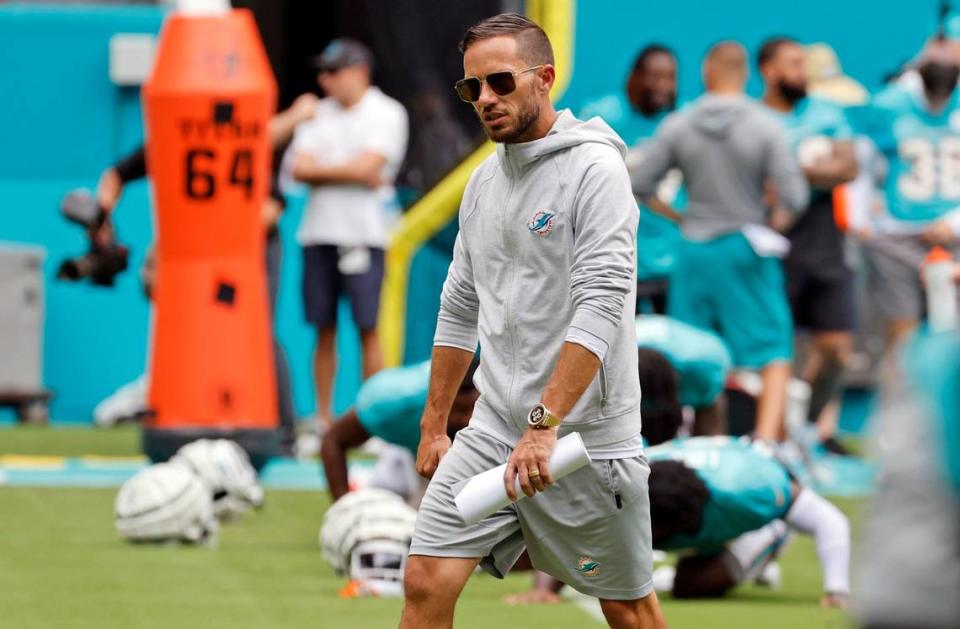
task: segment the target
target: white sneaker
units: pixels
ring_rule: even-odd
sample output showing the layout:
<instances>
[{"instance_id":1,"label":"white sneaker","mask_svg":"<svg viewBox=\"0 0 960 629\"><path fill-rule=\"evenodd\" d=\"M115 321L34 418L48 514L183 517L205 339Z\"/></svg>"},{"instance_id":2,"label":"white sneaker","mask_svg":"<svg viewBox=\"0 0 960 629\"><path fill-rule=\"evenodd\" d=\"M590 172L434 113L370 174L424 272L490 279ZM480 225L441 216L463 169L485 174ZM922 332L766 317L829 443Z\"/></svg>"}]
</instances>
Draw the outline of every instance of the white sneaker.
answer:
<instances>
[{"instance_id":1,"label":"white sneaker","mask_svg":"<svg viewBox=\"0 0 960 629\"><path fill-rule=\"evenodd\" d=\"M111 428L125 421L129 421L144 413L147 409L148 381L146 376L142 375L135 380L118 388L115 392L96 405L93 413L95 425L101 428Z\"/></svg>"},{"instance_id":2,"label":"white sneaker","mask_svg":"<svg viewBox=\"0 0 960 629\"><path fill-rule=\"evenodd\" d=\"M782 576L781 569L778 562L774 561L770 561L761 572L755 581L756 585L768 588L775 591L779 591L782 587Z\"/></svg>"},{"instance_id":3,"label":"white sneaker","mask_svg":"<svg viewBox=\"0 0 960 629\"><path fill-rule=\"evenodd\" d=\"M321 437L313 433L304 433L297 436L293 449L296 459L314 459L319 455L321 443Z\"/></svg>"},{"instance_id":4,"label":"white sneaker","mask_svg":"<svg viewBox=\"0 0 960 629\"><path fill-rule=\"evenodd\" d=\"M380 456L385 448L390 445L379 437L370 437L360 448L362 453L372 456Z\"/></svg>"},{"instance_id":5,"label":"white sneaker","mask_svg":"<svg viewBox=\"0 0 960 629\"><path fill-rule=\"evenodd\" d=\"M665 565L654 570L653 575L653 582L654 590L659 593L666 593L671 592L673 588L676 571L675 566Z\"/></svg>"}]
</instances>

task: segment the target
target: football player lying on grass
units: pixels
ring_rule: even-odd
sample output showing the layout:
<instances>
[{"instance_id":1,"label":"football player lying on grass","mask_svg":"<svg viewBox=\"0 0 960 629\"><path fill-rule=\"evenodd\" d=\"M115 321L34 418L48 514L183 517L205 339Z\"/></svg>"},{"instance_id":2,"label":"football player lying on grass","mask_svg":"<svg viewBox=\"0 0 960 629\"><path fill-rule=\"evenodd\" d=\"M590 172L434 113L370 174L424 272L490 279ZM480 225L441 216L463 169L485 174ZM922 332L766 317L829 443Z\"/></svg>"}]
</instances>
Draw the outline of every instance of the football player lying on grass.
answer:
<instances>
[{"instance_id":1,"label":"football player lying on grass","mask_svg":"<svg viewBox=\"0 0 960 629\"><path fill-rule=\"evenodd\" d=\"M680 554L673 578L659 584L678 598L720 597L739 584L754 581L783 548L791 529L813 536L824 577L823 607L846 608L849 589L850 534L847 519L833 504L797 482L786 468L765 445L727 437L674 438L677 429L657 424L663 416L644 415L644 435L672 439L647 450L651 471L649 486L653 542L656 549L676 551ZM555 602L562 583L537 574L533 591L506 598L508 603ZM650 400L659 407L666 408L677 402L673 399ZM646 399L655 389L644 388ZM663 397L663 388L656 392Z\"/></svg>"},{"instance_id":2,"label":"football player lying on grass","mask_svg":"<svg viewBox=\"0 0 960 629\"><path fill-rule=\"evenodd\" d=\"M349 449L360 447L371 437L377 437L388 443L408 449L415 457L420 439L420 421L426 400L429 377L430 360L422 363L381 371L365 382L358 393L356 405L335 422L323 438L320 452L331 496L334 502L348 492L347 453ZM455 399L447 425L450 436L468 424L475 403L479 395L473 383L473 376L479 364L476 358L465 376Z\"/></svg>"},{"instance_id":3,"label":"football player lying on grass","mask_svg":"<svg viewBox=\"0 0 960 629\"><path fill-rule=\"evenodd\" d=\"M821 606L846 608L849 589L850 532L846 517L828 501L794 481L785 467L761 445L727 437L698 437L674 440L647 450L651 471L649 487L654 548L679 552L674 577L658 584L677 598L721 597L737 585L757 580L765 566L782 551L791 529L813 536L824 577L824 593ZM509 603L555 602L562 584L537 575L534 591L507 598Z\"/></svg>"}]
</instances>

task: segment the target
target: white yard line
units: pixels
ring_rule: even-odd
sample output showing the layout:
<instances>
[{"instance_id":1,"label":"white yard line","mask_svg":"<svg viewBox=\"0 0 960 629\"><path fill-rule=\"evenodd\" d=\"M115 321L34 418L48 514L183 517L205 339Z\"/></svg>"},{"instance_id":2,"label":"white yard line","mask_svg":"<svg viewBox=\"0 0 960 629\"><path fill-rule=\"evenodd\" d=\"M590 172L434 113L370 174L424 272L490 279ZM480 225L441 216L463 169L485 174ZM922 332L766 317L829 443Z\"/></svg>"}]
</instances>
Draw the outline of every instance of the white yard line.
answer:
<instances>
[{"instance_id":1,"label":"white yard line","mask_svg":"<svg viewBox=\"0 0 960 629\"><path fill-rule=\"evenodd\" d=\"M600 606L599 600L581 593L566 585L561 592L561 597L571 602L577 607L589 616L600 623L606 626L606 621Z\"/></svg>"}]
</instances>

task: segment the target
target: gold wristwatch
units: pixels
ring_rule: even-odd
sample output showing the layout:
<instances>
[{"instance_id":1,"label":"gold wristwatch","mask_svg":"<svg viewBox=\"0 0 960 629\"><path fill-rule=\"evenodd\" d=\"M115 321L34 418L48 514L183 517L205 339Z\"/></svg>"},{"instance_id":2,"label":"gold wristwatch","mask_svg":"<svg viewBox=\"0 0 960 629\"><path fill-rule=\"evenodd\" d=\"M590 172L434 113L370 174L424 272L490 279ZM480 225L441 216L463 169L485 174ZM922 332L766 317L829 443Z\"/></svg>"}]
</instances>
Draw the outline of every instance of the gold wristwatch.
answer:
<instances>
[{"instance_id":1,"label":"gold wristwatch","mask_svg":"<svg viewBox=\"0 0 960 629\"><path fill-rule=\"evenodd\" d=\"M561 423L561 419L548 410L542 403L537 403L530 411L527 419L529 427L536 430L543 430L558 427Z\"/></svg>"}]
</instances>

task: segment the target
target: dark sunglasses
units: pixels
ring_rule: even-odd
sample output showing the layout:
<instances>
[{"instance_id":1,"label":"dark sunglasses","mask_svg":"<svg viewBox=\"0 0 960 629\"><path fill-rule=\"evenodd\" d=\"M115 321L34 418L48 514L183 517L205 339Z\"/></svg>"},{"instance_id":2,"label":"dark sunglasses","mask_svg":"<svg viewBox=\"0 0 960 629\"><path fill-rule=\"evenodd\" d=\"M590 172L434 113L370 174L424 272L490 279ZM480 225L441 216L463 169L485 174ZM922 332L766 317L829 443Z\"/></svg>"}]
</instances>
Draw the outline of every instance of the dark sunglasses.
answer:
<instances>
[{"instance_id":1,"label":"dark sunglasses","mask_svg":"<svg viewBox=\"0 0 960 629\"><path fill-rule=\"evenodd\" d=\"M491 73L482 79L477 77L466 77L456 82L454 87L461 100L469 103L476 102L480 97L484 81L498 96L505 96L516 90L516 77L522 74L536 70L544 66L542 64L519 71L507 71Z\"/></svg>"}]
</instances>

